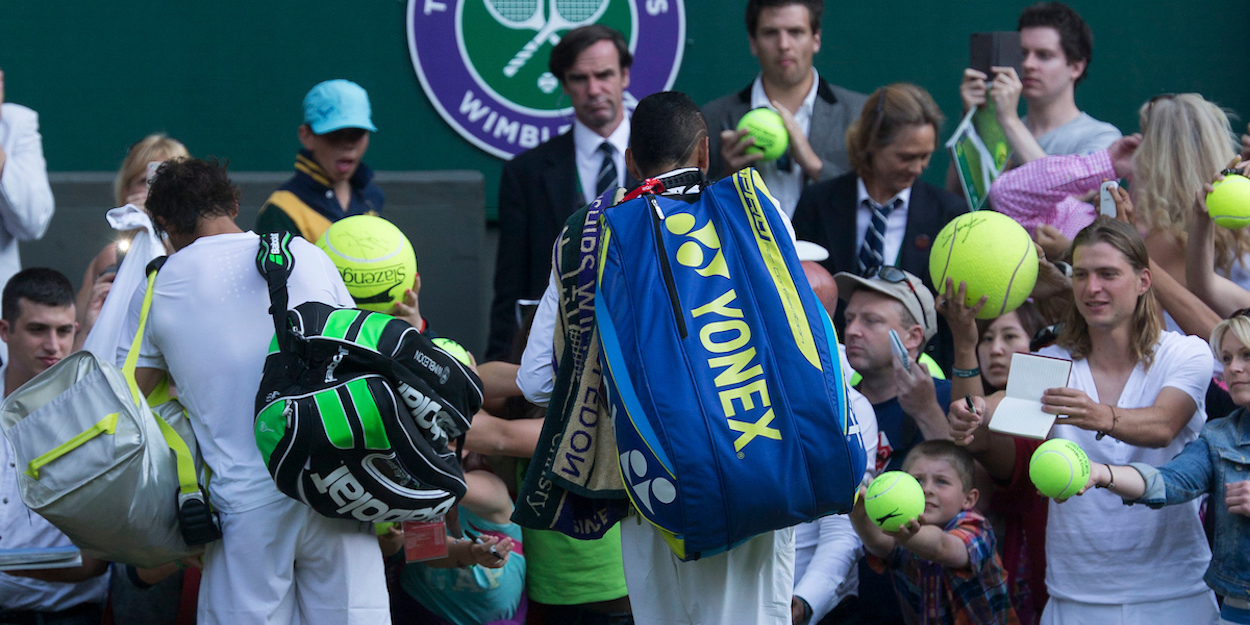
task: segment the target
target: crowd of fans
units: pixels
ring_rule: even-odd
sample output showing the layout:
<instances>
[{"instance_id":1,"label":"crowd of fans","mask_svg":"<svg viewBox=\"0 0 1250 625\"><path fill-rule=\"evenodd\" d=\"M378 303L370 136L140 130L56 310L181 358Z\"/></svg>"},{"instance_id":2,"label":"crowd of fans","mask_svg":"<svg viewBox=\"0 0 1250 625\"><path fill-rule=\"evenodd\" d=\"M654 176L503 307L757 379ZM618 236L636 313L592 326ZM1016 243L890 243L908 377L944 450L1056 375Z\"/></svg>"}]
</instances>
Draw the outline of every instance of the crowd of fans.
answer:
<instances>
[{"instance_id":1,"label":"crowd of fans","mask_svg":"<svg viewBox=\"0 0 1250 625\"><path fill-rule=\"evenodd\" d=\"M405 563L403 530L323 519L277 492L251 440L252 399L271 330L264 282L254 270L256 234L286 229L314 242L333 222L351 215L386 215L384 195L363 160L374 128L366 90L348 80L328 80L307 93L293 177L270 195L255 224L237 224L237 192L223 168L161 133L136 141L119 169L108 219L120 235L86 266L78 291L58 271L20 267L18 242L42 237L54 212L35 112L0 98L0 346L5 396L74 351L85 348L121 362L128 350L144 288L117 276L127 254L171 258L159 276L136 378L145 391L168 375L192 414L226 535L201 557L148 570L84 557L78 568L0 573L0 623L438 623L604 624L649 623L1250 623L1250 233L1213 225L1204 197L1223 176L1250 173L1249 129L1239 137L1223 108L1195 93L1161 94L1138 106L1139 128L1131 135L1080 110L1075 95L1093 57L1093 34L1075 10L1055 1L1028 6L1018 20L1023 69L966 70L958 87L965 112L991 102L1014 156L991 187L986 208L1013 217L1037 241L1039 278L1029 302L994 319L977 318L985 302L966 302L966 285L931 283L929 250L942 227L969 209L953 167L943 188L921 181L948 118L921 86L895 82L865 95L834 85L812 65L821 44L822 0L747 0L745 31L760 70L751 83L698 109L680 94L645 100L633 117L623 103L633 57L622 34L597 24L568 31L551 50L550 67L573 107L573 129L505 163L500 186L499 241L488 345L474 363L486 397L462 446L468 493L458 506L461 530L482 540L452 539L442 559ZM777 533L763 552L684 564L666 552L640 559L636 517L591 542L515 524L511 514L557 384L559 276L552 274L552 249L570 216L607 190L694 171L705 184L754 166L792 226L807 279L838 329L853 409L868 458L867 477L897 469L917 477L927 497L924 514L891 533L869 522L861 507ZM1091 460L1090 491L1063 503L1039 496L1028 479L1029 457L1041 442L989 431L1016 353L1032 352L1073 361L1069 386L1045 391L1042 409L1060 417L1050 436L1077 442ZM8 446L0 470L0 550L66 544L67 538L22 505ZM319 251L300 245L296 299L354 304ZM790 137L786 155L766 162L737 120L761 106L778 112ZM391 313L432 338L435 330L419 310L420 274ZM1098 215L1097 193L1106 180L1120 180L1114 217ZM649 162L637 150L678 143L692 147ZM896 334L911 366L894 357L890 334Z\"/></svg>"}]
</instances>

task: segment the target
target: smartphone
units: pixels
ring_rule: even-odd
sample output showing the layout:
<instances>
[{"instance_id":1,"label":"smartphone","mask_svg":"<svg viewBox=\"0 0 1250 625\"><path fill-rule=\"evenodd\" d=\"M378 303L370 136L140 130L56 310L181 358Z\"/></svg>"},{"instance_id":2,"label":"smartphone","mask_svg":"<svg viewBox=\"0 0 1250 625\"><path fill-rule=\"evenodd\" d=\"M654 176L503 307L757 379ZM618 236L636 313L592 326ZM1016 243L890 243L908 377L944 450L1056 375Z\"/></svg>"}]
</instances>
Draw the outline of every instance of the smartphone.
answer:
<instances>
[{"instance_id":1,"label":"smartphone","mask_svg":"<svg viewBox=\"0 0 1250 625\"><path fill-rule=\"evenodd\" d=\"M893 328L889 332L891 347L893 354L900 361L907 372L911 374L911 364L909 355L902 342L897 332Z\"/></svg>"},{"instance_id":2,"label":"smartphone","mask_svg":"<svg viewBox=\"0 0 1250 625\"><path fill-rule=\"evenodd\" d=\"M1115 202L1111 190L1119 187L1118 182L1114 181L1106 181L1101 184L1099 196L1100 200L1100 214L1115 218L1117 214Z\"/></svg>"},{"instance_id":3,"label":"smartphone","mask_svg":"<svg viewBox=\"0 0 1250 625\"><path fill-rule=\"evenodd\" d=\"M1023 54L1018 30L993 32L971 33L970 38L970 68L983 72L991 82L994 77L991 67L1013 67L1019 77L1023 78Z\"/></svg>"}]
</instances>

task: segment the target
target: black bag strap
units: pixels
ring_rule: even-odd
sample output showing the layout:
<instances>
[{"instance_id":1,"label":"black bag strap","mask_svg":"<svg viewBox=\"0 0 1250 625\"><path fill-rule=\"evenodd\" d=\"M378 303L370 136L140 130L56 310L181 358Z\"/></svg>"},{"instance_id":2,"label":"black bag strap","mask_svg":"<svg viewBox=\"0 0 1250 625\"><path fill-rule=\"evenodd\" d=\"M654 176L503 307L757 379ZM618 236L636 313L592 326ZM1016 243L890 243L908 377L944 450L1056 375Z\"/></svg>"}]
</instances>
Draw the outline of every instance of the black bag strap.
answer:
<instances>
[{"instance_id":1,"label":"black bag strap","mask_svg":"<svg viewBox=\"0 0 1250 625\"><path fill-rule=\"evenodd\" d=\"M286 326L289 297L287 283L296 260L290 249L290 245L293 235L289 232L283 231L263 234L260 237L259 249L256 262L258 270L267 281L271 304L269 311L273 318L279 351L290 352L290 336Z\"/></svg>"}]
</instances>

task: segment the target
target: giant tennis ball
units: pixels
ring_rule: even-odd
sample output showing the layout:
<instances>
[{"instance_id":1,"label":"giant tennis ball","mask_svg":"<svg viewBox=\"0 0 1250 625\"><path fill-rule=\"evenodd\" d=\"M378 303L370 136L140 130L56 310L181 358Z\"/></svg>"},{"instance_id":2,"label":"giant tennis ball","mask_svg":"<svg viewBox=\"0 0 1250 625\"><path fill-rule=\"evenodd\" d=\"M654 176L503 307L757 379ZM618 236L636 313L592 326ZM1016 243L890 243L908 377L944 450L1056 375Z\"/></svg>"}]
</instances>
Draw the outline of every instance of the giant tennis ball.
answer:
<instances>
[{"instance_id":1,"label":"giant tennis ball","mask_svg":"<svg viewBox=\"0 0 1250 625\"><path fill-rule=\"evenodd\" d=\"M379 312L390 312L395 304L403 299L404 292L413 286L417 266L413 247L405 235L396 226L377 216L359 215L340 220L331 225L316 243L330 258L338 269L348 290L359 308Z\"/></svg>"},{"instance_id":2,"label":"giant tennis ball","mask_svg":"<svg viewBox=\"0 0 1250 625\"><path fill-rule=\"evenodd\" d=\"M745 128L749 130L749 136L754 138L754 145L746 149L747 153L763 153L763 161L777 160L788 148L788 134L781 116L773 110L766 108L756 108L746 113L738 123L737 129L741 130Z\"/></svg>"},{"instance_id":3,"label":"giant tennis ball","mask_svg":"<svg viewBox=\"0 0 1250 625\"><path fill-rule=\"evenodd\" d=\"M889 471L877 476L868 487L864 499L865 510L870 519L885 531L897 531L900 527L923 513L925 506L925 498L922 487L914 477L902 471Z\"/></svg>"},{"instance_id":4,"label":"giant tennis ball","mask_svg":"<svg viewBox=\"0 0 1250 625\"><path fill-rule=\"evenodd\" d=\"M951 277L957 290L961 281L967 284L966 305L972 307L984 294L988 301L977 316L981 319L993 319L1016 309L1028 298L1036 282L1038 271L1038 258L1034 243L1025 229L1008 216L987 209L964 214L948 223L937 235L930 254L929 269L933 285L940 291L944 291L947 277Z\"/></svg>"},{"instance_id":5,"label":"giant tennis ball","mask_svg":"<svg viewBox=\"0 0 1250 625\"><path fill-rule=\"evenodd\" d=\"M1229 174L1221 181L1214 183L1212 192L1207 195L1206 200L1209 214L1216 224L1229 229L1239 229L1250 225L1250 179L1236 174Z\"/></svg>"},{"instance_id":6,"label":"giant tennis ball","mask_svg":"<svg viewBox=\"0 0 1250 625\"><path fill-rule=\"evenodd\" d=\"M1042 444L1034 453L1029 463L1029 476L1038 491L1044 495L1056 499L1066 499L1075 495L1087 484L1090 476L1090 462L1085 452L1074 442L1063 439L1051 439Z\"/></svg>"}]
</instances>

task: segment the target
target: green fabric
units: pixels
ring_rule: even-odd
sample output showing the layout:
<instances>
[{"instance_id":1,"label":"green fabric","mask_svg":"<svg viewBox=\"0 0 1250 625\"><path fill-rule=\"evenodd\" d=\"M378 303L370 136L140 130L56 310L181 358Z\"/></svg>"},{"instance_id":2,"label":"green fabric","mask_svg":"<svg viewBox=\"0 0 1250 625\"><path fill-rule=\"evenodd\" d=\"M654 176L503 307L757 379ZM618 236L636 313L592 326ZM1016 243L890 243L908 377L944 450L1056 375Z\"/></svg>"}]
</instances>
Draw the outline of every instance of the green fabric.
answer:
<instances>
[{"instance_id":1,"label":"green fabric","mask_svg":"<svg viewBox=\"0 0 1250 625\"><path fill-rule=\"evenodd\" d=\"M299 234L300 230L293 220L278 206L267 203L262 208L257 217L254 231L259 234L286 231Z\"/></svg>"},{"instance_id":2,"label":"green fabric","mask_svg":"<svg viewBox=\"0 0 1250 625\"><path fill-rule=\"evenodd\" d=\"M628 594L623 573L620 530L617 524L600 539L587 541L574 539L555 531L522 528L524 549L527 563L526 587L529 598L537 602L552 605L574 605L618 599ZM518 463L519 476L524 477L528 461Z\"/></svg>"}]
</instances>

